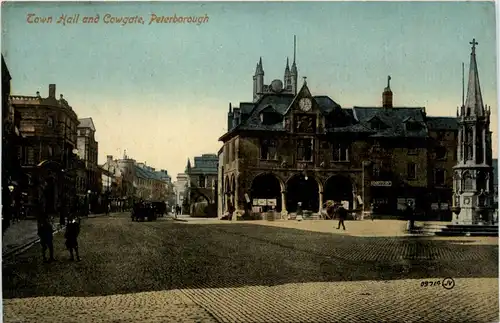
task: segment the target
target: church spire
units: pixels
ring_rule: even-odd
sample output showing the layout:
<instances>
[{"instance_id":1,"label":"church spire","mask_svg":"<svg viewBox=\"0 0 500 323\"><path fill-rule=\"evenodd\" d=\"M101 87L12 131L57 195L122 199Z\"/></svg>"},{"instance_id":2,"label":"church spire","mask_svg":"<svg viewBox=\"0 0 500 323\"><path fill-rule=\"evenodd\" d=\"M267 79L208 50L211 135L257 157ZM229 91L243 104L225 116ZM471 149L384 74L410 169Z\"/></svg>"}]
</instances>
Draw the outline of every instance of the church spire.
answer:
<instances>
[{"instance_id":1,"label":"church spire","mask_svg":"<svg viewBox=\"0 0 500 323\"><path fill-rule=\"evenodd\" d=\"M190 160L188 157L187 165L185 171L186 174L190 172L191 168L191 165Z\"/></svg>"},{"instance_id":2,"label":"church spire","mask_svg":"<svg viewBox=\"0 0 500 323\"><path fill-rule=\"evenodd\" d=\"M484 109L480 86L476 58L475 49L478 44L474 38L470 44L472 45L470 62L469 71L469 77L468 81L467 94L464 107L465 109L466 115L484 116Z\"/></svg>"},{"instance_id":3,"label":"church spire","mask_svg":"<svg viewBox=\"0 0 500 323\"><path fill-rule=\"evenodd\" d=\"M286 90L290 85L291 87L291 77L289 63L289 58L287 57L285 70L284 75L284 86Z\"/></svg>"},{"instance_id":4,"label":"church spire","mask_svg":"<svg viewBox=\"0 0 500 323\"><path fill-rule=\"evenodd\" d=\"M290 72L291 78L291 82L292 92L295 94L297 94L298 87L297 85L298 73L296 63L296 37L294 34L294 52L293 61L291 69L291 74Z\"/></svg>"}]
</instances>

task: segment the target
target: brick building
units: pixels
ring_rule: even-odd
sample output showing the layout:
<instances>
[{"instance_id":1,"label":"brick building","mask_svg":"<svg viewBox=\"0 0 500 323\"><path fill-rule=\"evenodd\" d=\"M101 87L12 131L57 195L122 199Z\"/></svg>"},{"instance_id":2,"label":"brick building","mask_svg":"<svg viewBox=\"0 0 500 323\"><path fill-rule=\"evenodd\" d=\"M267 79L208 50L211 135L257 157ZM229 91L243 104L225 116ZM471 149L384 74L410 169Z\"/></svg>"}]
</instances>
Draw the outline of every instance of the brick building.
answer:
<instances>
[{"instance_id":1,"label":"brick building","mask_svg":"<svg viewBox=\"0 0 500 323\"><path fill-rule=\"evenodd\" d=\"M79 124L77 128L77 148L79 157L84 161L85 165L86 175L85 173L84 184L87 191L89 190L97 194L101 194L102 187L98 184L100 183L99 179L98 156L98 143L95 139L96 128L95 127L91 117L79 119Z\"/></svg>"},{"instance_id":2,"label":"brick building","mask_svg":"<svg viewBox=\"0 0 500 323\"><path fill-rule=\"evenodd\" d=\"M295 93L287 72L288 62L285 71L285 81L273 80L270 86L264 86L262 61L258 62L254 80L254 101L241 103L237 108L229 104L228 131L220 139L223 143L223 184L225 197L224 213L229 203L233 203L240 214L248 207L247 196L251 200L251 204L274 208L283 213L295 212L300 201L303 209L320 212L328 200L347 201L351 209L360 209L363 202L366 209L372 204L376 213L394 215L410 200L418 211L425 212L430 217L451 217L452 187L452 169L456 162L457 119L453 117L428 117L423 107L394 107L392 103L393 95L390 86L390 77L382 95L382 106L344 108L327 96L312 96L305 80L299 91Z\"/></svg>"},{"instance_id":3,"label":"brick building","mask_svg":"<svg viewBox=\"0 0 500 323\"><path fill-rule=\"evenodd\" d=\"M185 199L185 203L189 206L189 214L194 215L201 215L216 216L217 212L217 193L218 161L218 157L214 154L204 154L194 158L194 164L192 167L189 159L187 164L186 173L189 177L188 184L188 199Z\"/></svg>"},{"instance_id":4,"label":"brick building","mask_svg":"<svg viewBox=\"0 0 500 323\"><path fill-rule=\"evenodd\" d=\"M113 205L125 205L130 206L133 201L141 199L149 201L155 201L168 202L172 199L173 191L171 179L166 170L162 169L158 171L154 168L130 158L126 155L121 159L114 160L112 155L108 155L106 163L101 166L103 172L102 179L104 196L108 191ZM121 203L116 201L121 199Z\"/></svg>"},{"instance_id":5,"label":"brick building","mask_svg":"<svg viewBox=\"0 0 500 323\"><path fill-rule=\"evenodd\" d=\"M78 117L61 93L59 100L56 96L56 84L49 84L49 96L43 99L38 91L35 96L12 95L11 100L14 110L20 115L20 133L24 138L23 143L19 148L18 152L23 170L33 180L30 188L25 187L31 200L35 199L42 202L48 213L56 212L57 208L63 203L70 202L70 197L75 196L77 167L74 163L76 155Z\"/></svg>"}]
</instances>

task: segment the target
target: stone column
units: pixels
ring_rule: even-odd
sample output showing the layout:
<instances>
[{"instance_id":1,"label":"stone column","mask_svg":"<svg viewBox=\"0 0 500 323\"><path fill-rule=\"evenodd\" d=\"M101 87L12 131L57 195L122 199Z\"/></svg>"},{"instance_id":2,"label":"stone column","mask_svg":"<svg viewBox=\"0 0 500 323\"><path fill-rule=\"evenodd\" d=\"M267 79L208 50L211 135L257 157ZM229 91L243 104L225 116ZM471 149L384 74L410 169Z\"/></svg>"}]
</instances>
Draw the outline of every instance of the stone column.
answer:
<instances>
[{"instance_id":1,"label":"stone column","mask_svg":"<svg viewBox=\"0 0 500 323\"><path fill-rule=\"evenodd\" d=\"M318 211L320 215L322 214L323 204L323 192L321 192L323 191L319 192L319 209Z\"/></svg>"},{"instance_id":2,"label":"stone column","mask_svg":"<svg viewBox=\"0 0 500 323\"><path fill-rule=\"evenodd\" d=\"M283 218L288 219L288 213L286 207L286 191L284 190L282 191L281 192L281 214Z\"/></svg>"},{"instance_id":3,"label":"stone column","mask_svg":"<svg viewBox=\"0 0 500 323\"><path fill-rule=\"evenodd\" d=\"M353 209L357 209L357 196L356 191L354 191L352 192L353 198Z\"/></svg>"}]
</instances>

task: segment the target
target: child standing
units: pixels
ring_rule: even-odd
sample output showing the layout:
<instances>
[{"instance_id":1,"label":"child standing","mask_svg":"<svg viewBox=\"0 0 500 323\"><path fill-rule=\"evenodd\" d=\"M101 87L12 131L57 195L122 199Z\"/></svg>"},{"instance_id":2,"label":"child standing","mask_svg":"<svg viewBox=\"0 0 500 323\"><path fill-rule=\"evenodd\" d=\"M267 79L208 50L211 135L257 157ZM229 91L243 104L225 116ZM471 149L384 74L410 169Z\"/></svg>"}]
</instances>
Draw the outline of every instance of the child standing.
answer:
<instances>
[{"instance_id":1,"label":"child standing","mask_svg":"<svg viewBox=\"0 0 500 323\"><path fill-rule=\"evenodd\" d=\"M80 232L80 220L76 218L72 213L68 217L68 222L66 228L65 236L66 242L66 246L70 254L70 260L74 262L74 257L73 250L76 254L77 262L81 260L79 256L78 243L77 239Z\"/></svg>"}]
</instances>

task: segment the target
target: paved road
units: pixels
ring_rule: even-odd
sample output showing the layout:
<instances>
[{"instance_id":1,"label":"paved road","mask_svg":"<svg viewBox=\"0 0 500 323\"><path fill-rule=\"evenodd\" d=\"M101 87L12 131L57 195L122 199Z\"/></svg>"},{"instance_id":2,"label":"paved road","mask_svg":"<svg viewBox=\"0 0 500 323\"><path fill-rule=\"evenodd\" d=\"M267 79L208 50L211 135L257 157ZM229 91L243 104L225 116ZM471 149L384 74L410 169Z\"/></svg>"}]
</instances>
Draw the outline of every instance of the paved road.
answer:
<instances>
[{"instance_id":1,"label":"paved road","mask_svg":"<svg viewBox=\"0 0 500 323\"><path fill-rule=\"evenodd\" d=\"M82 262L69 262L60 233L55 238L57 263L45 264L40 260L39 245L3 263L4 322L309 322L434 322L492 322L498 320L498 245L471 245L427 238L374 238L354 237L241 223L209 224L189 224L161 218L156 222L131 222L127 214L118 216L89 219L82 223L81 244ZM444 277L453 277L456 286L449 290L441 286ZM421 287L421 281L439 282L440 286Z\"/></svg>"}]
</instances>

